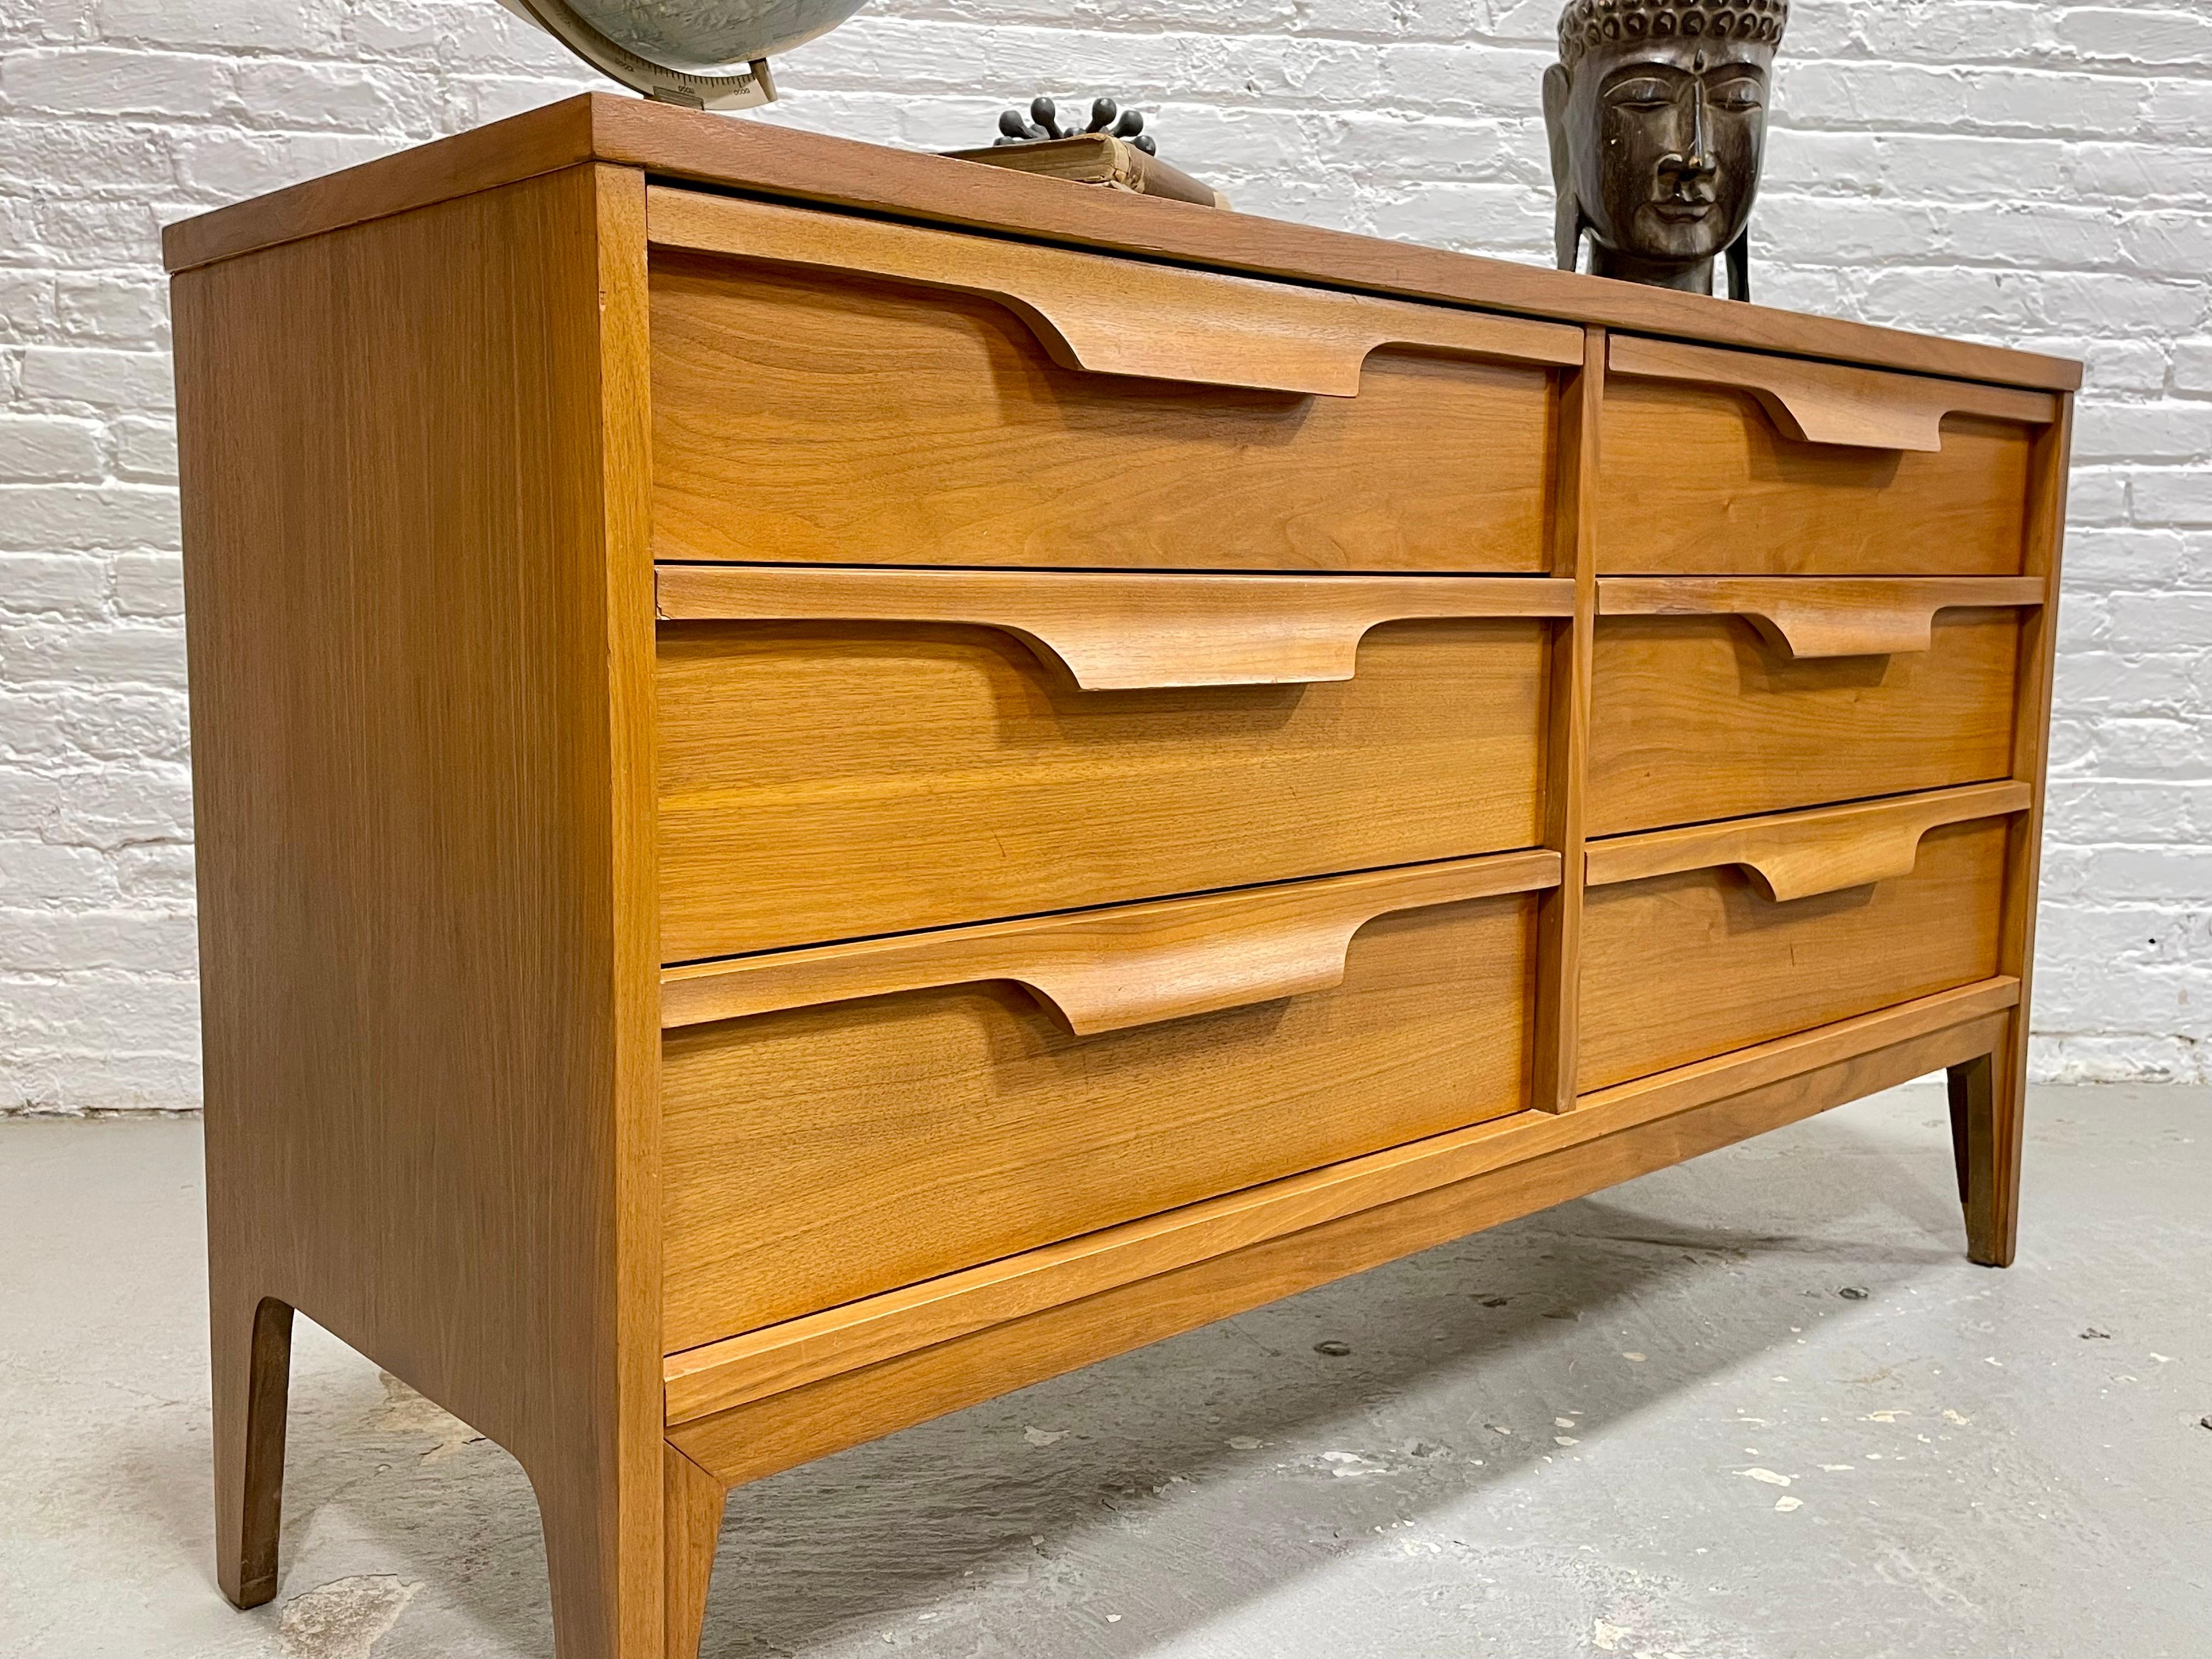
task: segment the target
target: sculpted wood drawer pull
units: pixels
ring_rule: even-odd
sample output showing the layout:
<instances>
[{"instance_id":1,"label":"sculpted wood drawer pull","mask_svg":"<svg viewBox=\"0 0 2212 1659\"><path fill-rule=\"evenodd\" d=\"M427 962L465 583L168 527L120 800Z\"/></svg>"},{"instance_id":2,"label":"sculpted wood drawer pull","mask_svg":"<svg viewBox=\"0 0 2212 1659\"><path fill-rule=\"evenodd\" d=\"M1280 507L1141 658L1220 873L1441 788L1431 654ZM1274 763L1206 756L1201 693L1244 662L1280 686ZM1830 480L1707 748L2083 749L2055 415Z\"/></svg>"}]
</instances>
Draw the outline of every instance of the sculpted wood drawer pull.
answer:
<instances>
[{"instance_id":1,"label":"sculpted wood drawer pull","mask_svg":"<svg viewBox=\"0 0 2212 1659\"><path fill-rule=\"evenodd\" d=\"M2044 582L2034 577L1890 578L1884 577L1601 578L1598 611L1604 616L1741 615L1793 657L1803 659L1922 652L1932 647L1934 615L1946 609L2039 606L2044 600Z\"/></svg>"},{"instance_id":2,"label":"sculpted wood drawer pull","mask_svg":"<svg viewBox=\"0 0 2212 1659\"><path fill-rule=\"evenodd\" d=\"M1350 943L1360 927L1386 914L1558 885L1560 855L1540 849L749 957L664 969L661 1024L666 1029L780 1010L902 992L995 981L1018 981L1056 1008L1075 1035L1085 1036L1331 988L1342 982Z\"/></svg>"},{"instance_id":3,"label":"sculpted wood drawer pull","mask_svg":"<svg viewBox=\"0 0 2212 1659\"><path fill-rule=\"evenodd\" d=\"M1771 356L1615 334L1609 342L1608 365L1615 374L1729 387L1751 393L1784 435L1799 441L1865 448L1937 452L1942 448L1941 422L1947 414L1966 413L2036 425L2051 425L2057 417L2057 399L2051 394L1786 357Z\"/></svg>"},{"instance_id":4,"label":"sculpted wood drawer pull","mask_svg":"<svg viewBox=\"0 0 2212 1659\"><path fill-rule=\"evenodd\" d=\"M1018 636L1043 659L1061 664L1083 690L1319 683L1353 678L1361 638L1382 623L1424 619L1567 617L1572 613L1573 583L1553 578L1216 575L724 566L660 566L656 572L656 610L661 619L954 623L989 628Z\"/></svg>"},{"instance_id":5,"label":"sculpted wood drawer pull","mask_svg":"<svg viewBox=\"0 0 2212 1659\"><path fill-rule=\"evenodd\" d=\"M1917 865L1920 842L1929 830L1943 825L2026 811L2032 794L2026 782L2006 781L1900 798L1596 841L1586 849L1586 882L1595 887L1690 871L1736 865L1753 875L1773 901L1785 902L1909 875Z\"/></svg>"},{"instance_id":6,"label":"sculpted wood drawer pull","mask_svg":"<svg viewBox=\"0 0 2212 1659\"><path fill-rule=\"evenodd\" d=\"M1355 397L1365 358L1384 346L1407 346L1455 355L1562 367L1580 364L1583 347L1580 329L1468 310L1310 288L814 211L659 187L648 191L648 237L653 245L867 276L987 297L1012 311L1063 368L1295 394Z\"/></svg>"}]
</instances>

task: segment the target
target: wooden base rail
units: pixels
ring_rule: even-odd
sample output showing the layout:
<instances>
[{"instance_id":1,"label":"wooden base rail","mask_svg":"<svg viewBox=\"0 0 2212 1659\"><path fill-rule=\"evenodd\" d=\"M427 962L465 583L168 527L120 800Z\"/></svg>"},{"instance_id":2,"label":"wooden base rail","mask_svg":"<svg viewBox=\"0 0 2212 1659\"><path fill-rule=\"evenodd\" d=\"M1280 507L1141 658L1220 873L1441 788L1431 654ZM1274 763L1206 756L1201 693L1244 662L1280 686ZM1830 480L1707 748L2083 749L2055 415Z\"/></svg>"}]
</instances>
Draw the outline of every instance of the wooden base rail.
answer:
<instances>
[{"instance_id":1,"label":"wooden base rail","mask_svg":"<svg viewBox=\"0 0 2212 1659\"><path fill-rule=\"evenodd\" d=\"M656 612L662 620L933 623L985 627L1018 636L1044 661L1063 666L1081 690L1096 690L1322 683L1353 679L1362 639L1378 625L1398 621L1571 617L1575 602L1572 581L1534 576L1320 576L687 565L665 564L656 568Z\"/></svg>"},{"instance_id":2,"label":"wooden base rail","mask_svg":"<svg viewBox=\"0 0 2212 1659\"><path fill-rule=\"evenodd\" d=\"M1581 331L1525 319L1153 264L1105 262L1048 246L969 236L656 186L648 191L648 236L653 246L875 276L981 296L1003 305L1024 322L1060 367L1091 372L1306 395L1356 397L1365 359L1378 349L1398 345L1459 356L1570 366L1583 359Z\"/></svg>"},{"instance_id":3,"label":"wooden base rail","mask_svg":"<svg viewBox=\"0 0 2212 1659\"><path fill-rule=\"evenodd\" d=\"M1583 1097L1571 1114L1530 1111L1197 1204L672 1356L664 1370L666 1418L672 1427L1261 1243L1777 1085L1804 1084L1799 1116L1889 1084L1853 1079L1851 1091L1826 1097L1818 1081L1824 1070L1968 1029L1984 1042L1980 1026L2015 1004L2019 981L2002 976ZM1913 1050L1911 1077L1953 1062Z\"/></svg>"},{"instance_id":4,"label":"wooden base rail","mask_svg":"<svg viewBox=\"0 0 2212 1659\"><path fill-rule=\"evenodd\" d=\"M1615 374L1720 386L1750 393L1785 434L1801 442L1903 451L1938 452L1942 448L1942 422L1946 415L1962 413L2035 425L2049 425L2057 419L2058 401L2049 393L1889 373L1876 369L1768 356L1668 341L1615 336L1609 364Z\"/></svg>"},{"instance_id":5,"label":"wooden base rail","mask_svg":"<svg viewBox=\"0 0 2212 1659\"><path fill-rule=\"evenodd\" d=\"M2045 584L2040 577L1832 578L1785 577L1615 577L1599 580L1598 612L1603 616L1741 615L1791 656L1799 659L1925 652L1932 648L1935 616L1944 610L1974 608L2033 608L2043 605Z\"/></svg>"},{"instance_id":6,"label":"wooden base rail","mask_svg":"<svg viewBox=\"0 0 2212 1659\"><path fill-rule=\"evenodd\" d=\"M1588 844L1585 858L1587 885L1603 886L1683 872L1736 865L1755 876L1775 902L1786 902L1907 875L1916 868L1920 842L1929 831L1943 825L2020 812L2030 806L2033 793L2025 781L2006 781L1878 800L1602 839Z\"/></svg>"},{"instance_id":7,"label":"wooden base rail","mask_svg":"<svg viewBox=\"0 0 2212 1659\"><path fill-rule=\"evenodd\" d=\"M670 968L662 977L662 1027L667 1029L777 1010L954 984L1012 980L1054 1006L1076 1035L1089 1035L1329 988L1342 983L1351 939L1368 921L1394 912L1558 886L1562 860L1555 851L1535 849L1338 877Z\"/></svg>"}]
</instances>

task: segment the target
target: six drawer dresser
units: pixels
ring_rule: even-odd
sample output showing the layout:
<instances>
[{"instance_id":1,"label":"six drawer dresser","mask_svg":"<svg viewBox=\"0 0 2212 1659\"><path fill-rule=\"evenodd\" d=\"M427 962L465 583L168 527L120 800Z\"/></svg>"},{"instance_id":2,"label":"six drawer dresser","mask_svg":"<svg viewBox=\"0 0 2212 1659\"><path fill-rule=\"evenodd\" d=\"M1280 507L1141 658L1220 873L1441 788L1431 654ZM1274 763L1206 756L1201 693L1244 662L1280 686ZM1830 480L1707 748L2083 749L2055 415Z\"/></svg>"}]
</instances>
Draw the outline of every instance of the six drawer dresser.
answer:
<instances>
[{"instance_id":1,"label":"six drawer dresser","mask_svg":"<svg viewBox=\"0 0 2212 1659\"><path fill-rule=\"evenodd\" d=\"M2010 1260L2072 363L1340 234L626 100L582 98L173 228L200 888L221 1580L241 1605L274 1595L291 1316L298 1309L514 1452L541 1503L561 1659L660 1659L696 1648L723 1498L732 1486L1946 1067L1970 1254Z\"/></svg>"}]
</instances>

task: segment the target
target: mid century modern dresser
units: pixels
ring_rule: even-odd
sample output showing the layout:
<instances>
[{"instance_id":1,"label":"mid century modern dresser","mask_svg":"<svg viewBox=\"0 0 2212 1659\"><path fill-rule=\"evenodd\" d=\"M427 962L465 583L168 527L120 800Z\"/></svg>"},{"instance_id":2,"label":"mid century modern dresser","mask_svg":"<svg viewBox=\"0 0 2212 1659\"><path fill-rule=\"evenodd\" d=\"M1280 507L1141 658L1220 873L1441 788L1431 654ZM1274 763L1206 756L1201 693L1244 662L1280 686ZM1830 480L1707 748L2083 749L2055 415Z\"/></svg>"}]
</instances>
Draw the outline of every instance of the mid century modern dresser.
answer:
<instances>
[{"instance_id":1,"label":"mid century modern dresser","mask_svg":"<svg viewBox=\"0 0 2212 1659\"><path fill-rule=\"evenodd\" d=\"M2025 1023L2073 364L1326 232L622 100L580 99L173 228L203 949L221 1579L242 1605L274 1594L289 1330L297 1308L513 1451L541 1502L561 1659L658 1659L696 1648L722 1500L730 1486L1947 1067L1970 1254L1997 1266L2013 1256Z\"/></svg>"}]
</instances>

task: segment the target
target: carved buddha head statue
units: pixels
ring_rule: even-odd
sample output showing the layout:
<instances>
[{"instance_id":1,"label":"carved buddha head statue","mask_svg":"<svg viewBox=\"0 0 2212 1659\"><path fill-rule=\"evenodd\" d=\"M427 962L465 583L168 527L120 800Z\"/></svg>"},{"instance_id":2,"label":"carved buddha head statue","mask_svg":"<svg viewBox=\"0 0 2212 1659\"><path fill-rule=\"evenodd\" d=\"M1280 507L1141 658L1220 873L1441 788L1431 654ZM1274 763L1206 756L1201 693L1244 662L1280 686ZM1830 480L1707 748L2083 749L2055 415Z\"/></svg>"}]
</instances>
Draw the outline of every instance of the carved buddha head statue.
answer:
<instances>
[{"instance_id":1,"label":"carved buddha head statue","mask_svg":"<svg viewBox=\"0 0 2212 1659\"><path fill-rule=\"evenodd\" d=\"M1556 238L1559 267L1575 269L1584 233L1593 240L1593 273L1710 295L1716 255L1727 254L1732 295L1748 299L1746 234L1762 161L1766 100L1775 54L1786 21L1788 0L1570 0L1559 21L1559 62L1545 73L1543 102L1558 198Z\"/></svg>"}]
</instances>

